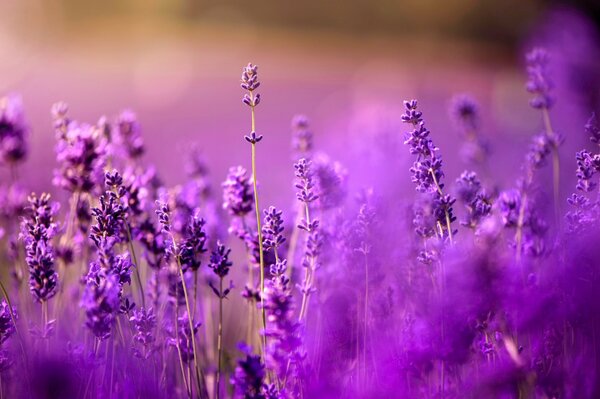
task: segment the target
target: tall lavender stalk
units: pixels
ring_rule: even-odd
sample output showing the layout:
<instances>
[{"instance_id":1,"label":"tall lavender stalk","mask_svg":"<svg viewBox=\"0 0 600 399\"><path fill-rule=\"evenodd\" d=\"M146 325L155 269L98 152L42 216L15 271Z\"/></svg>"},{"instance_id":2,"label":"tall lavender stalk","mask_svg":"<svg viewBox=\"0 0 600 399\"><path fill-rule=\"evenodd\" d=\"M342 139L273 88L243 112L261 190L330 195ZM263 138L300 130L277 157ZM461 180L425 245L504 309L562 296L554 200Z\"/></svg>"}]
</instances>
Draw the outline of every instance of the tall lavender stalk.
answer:
<instances>
[{"instance_id":1,"label":"tall lavender stalk","mask_svg":"<svg viewBox=\"0 0 600 399\"><path fill-rule=\"evenodd\" d=\"M434 211L436 216L439 237L443 239L446 235L452 245L453 241L453 230L451 224L454 219L452 212L452 206L455 201L451 196L444 194L441 179L444 175L442 168L442 159L437 153L439 149L434 144L429 136L430 132L425 126L422 116L422 112L417 109L417 100L411 100L409 101L404 101L405 111L401 118L404 123L408 123L413 126L413 130L409 132L405 144L410 145L410 153L417 156L417 158L410 170L412 174L412 180L416 185L417 191L432 194L433 198Z\"/></svg>"},{"instance_id":2,"label":"tall lavender stalk","mask_svg":"<svg viewBox=\"0 0 600 399\"><path fill-rule=\"evenodd\" d=\"M551 148L553 161L553 182L554 204L554 212L555 220L558 224L559 220L560 204L559 200L560 192L560 159L558 149L563 139L559 133L555 132L552 126L549 112L554 104L555 100L551 93L553 85L548 72L549 56L548 52L543 48L533 48L526 56L528 80L526 86L527 91L535 96L529 101L532 107L541 111L543 120L545 133Z\"/></svg>"},{"instance_id":3,"label":"tall lavender stalk","mask_svg":"<svg viewBox=\"0 0 600 399\"><path fill-rule=\"evenodd\" d=\"M30 275L29 282L30 290L35 300L42 304L42 336L46 339L49 325L48 314L48 300L56 294L58 286L58 275L55 270L55 258L52 240L58 228L54 220L59 205L50 203L50 194L43 194L39 197L33 194L28 197L29 205L29 217L22 221L22 235L24 239L26 251L26 262L29 267Z\"/></svg>"},{"instance_id":4,"label":"tall lavender stalk","mask_svg":"<svg viewBox=\"0 0 600 399\"><path fill-rule=\"evenodd\" d=\"M314 145L313 140L313 134L309 127L309 121L307 117L303 115L297 115L293 117L291 124L292 130L292 148L295 160L302 158L311 159L313 149ZM288 264L287 268L288 276L292 277L296 256L296 250L301 230L297 227L301 221L304 210L299 206L296 214L288 248L287 255Z\"/></svg>"},{"instance_id":5,"label":"tall lavender stalk","mask_svg":"<svg viewBox=\"0 0 600 399\"><path fill-rule=\"evenodd\" d=\"M251 144L252 172L254 194L255 210L257 225L259 253L260 279L261 306L262 320L262 326L265 331L267 327L266 316L264 306L264 286L265 282L263 241L262 234L259 201L257 183L256 154L256 144L262 140L262 135L256 134L255 113L255 108L260 102L260 94L254 92L260 85L257 74L258 66L250 63L243 69L241 80L241 87L248 92L243 95L243 103L249 106L251 110L251 133L244 138ZM267 343L266 335L263 335L263 352L266 347Z\"/></svg>"},{"instance_id":6,"label":"tall lavender stalk","mask_svg":"<svg viewBox=\"0 0 600 399\"><path fill-rule=\"evenodd\" d=\"M302 265L305 269L305 273L303 281L300 287L302 294L302 300L299 315L299 320L302 321L306 316L310 296L314 290L315 271L317 267L317 260L319 255L321 244L321 236L319 230L319 220L315 218L311 218L310 204L319 198L315 191L315 185L311 168L311 162L303 157L294 166L297 180L296 187L298 191L296 195L298 200L303 204L304 210L304 217L297 227L307 233L303 264Z\"/></svg>"},{"instance_id":7,"label":"tall lavender stalk","mask_svg":"<svg viewBox=\"0 0 600 399\"><path fill-rule=\"evenodd\" d=\"M210 262L208 267L212 269L214 273L219 279L219 287L218 289L211 285L212 290L219 299L219 312L218 335L217 342L218 364L215 387L215 394L217 399L220 399L220 384L222 364L222 352L223 348L222 344L223 326L223 300L227 298L227 296L231 290L232 286L228 288L224 288L224 279L229 273L230 268L233 264L229 260L230 249L227 249L224 245L219 242L216 250L212 252Z\"/></svg>"},{"instance_id":8,"label":"tall lavender stalk","mask_svg":"<svg viewBox=\"0 0 600 399\"><path fill-rule=\"evenodd\" d=\"M177 264L183 290L190 332L196 331L198 326L194 327L193 316L191 309L189 297L185 282L181 256L182 254L182 246L177 244L173 235L172 230L169 206L165 203L157 201L157 207L156 212L163 231L168 237L170 241L166 248L168 252L175 257ZM191 333L191 340L194 359L195 373L200 398L205 396L205 388L202 381L195 335ZM177 310L177 303L175 307Z\"/></svg>"}]
</instances>

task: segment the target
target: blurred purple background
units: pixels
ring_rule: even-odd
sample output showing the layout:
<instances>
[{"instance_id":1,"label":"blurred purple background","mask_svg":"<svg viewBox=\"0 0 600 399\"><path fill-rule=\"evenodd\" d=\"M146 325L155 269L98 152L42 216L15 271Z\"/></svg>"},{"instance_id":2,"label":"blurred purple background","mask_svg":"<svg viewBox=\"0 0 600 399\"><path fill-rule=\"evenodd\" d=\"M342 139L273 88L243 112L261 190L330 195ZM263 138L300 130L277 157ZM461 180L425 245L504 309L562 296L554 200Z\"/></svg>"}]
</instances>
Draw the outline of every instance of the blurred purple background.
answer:
<instances>
[{"instance_id":1,"label":"blurred purple background","mask_svg":"<svg viewBox=\"0 0 600 399\"><path fill-rule=\"evenodd\" d=\"M250 61L260 65L262 102L257 114L258 131L266 137L259 147L259 175L268 203L283 194L289 199L293 172L289 155L290 121L295 113L304 113L311 118L317 144L350 167L355 184L367 184L373 177L370 170L352 160L386 133L401 142L404 129L398 123L403 98L419 98L429 126L445 157L447 175L452 182L465 167L458 156L459 137L449 120L446 108L453 93L469 92L483 104L482 135L492 142L491 174L503 184L513 184L530 137L540 129L538 113L528 108L522 54L533 44L546 44L554 54L552 67L557 83L558 103L553 118L558 129L568 138L563 154L572 154L584 143L583 125L590 111L599 109L600 68L594 2L580 2L579 8L565 8L552 2L505 0L484 5L476 0L447 0L442 8L436 0L334 2L325 5L318 1L296 3L272 1L259 4L237 1L198 1L135 0L123 1L11 0L0 2L0 93L21 93L32 130L32 149L23 172L34 190L52 190L50 184L54 162L54 135L51 128L50 105L59 100L69 102L73 118L94 123L103 114L113 119L124 107L137 112L147 144L147 159L155 164L168 185L183 182L183 156L191 143L199 141L218 184L231 164L249 165L249 146L242 140L249 128L249 114L241 102L240 69ZM574 157L566 156L565 180L573 179ZM399 184L410 184L409 173L397 177ZM560 113L569 115L569 124L561 122ZM517 157L508 163L505 154L510 151ZM402 150L398 151L399 163L408 153Z\"/></svg>"}]
</instances>

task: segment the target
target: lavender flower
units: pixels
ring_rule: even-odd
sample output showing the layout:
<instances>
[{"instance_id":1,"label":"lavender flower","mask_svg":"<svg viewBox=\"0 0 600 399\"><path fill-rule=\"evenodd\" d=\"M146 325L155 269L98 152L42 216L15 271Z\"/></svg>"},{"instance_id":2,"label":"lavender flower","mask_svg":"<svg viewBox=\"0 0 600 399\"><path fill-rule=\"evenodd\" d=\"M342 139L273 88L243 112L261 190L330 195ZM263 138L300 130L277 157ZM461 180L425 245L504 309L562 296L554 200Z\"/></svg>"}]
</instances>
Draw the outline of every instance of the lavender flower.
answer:
<instances>
[{"instance_id":1,"label":"lavender flower","mask_svg":"<svg viewBox=\"0 0 600 399\"><path fill-rule=\"evenodd\" d=\"M67 131L58 138L58 143L56 147L57 161L60 167L55 170L54 184L71 192L89 192L97 185L102 184L104 175L103 170L105 161L106 149L106 140L101 134L96 127L84 124L78 125L72 121L67 127Z\"/></svg>"},{"instance_id":2,"label":"lavender flower","mask_svg":"<svg viewBox=\"0 0 600 399\"><path fill-rule=\"evenodd\" d=\"M533 94L535 96L530 100L530 104L533 108L540 109L550 109L554 103L554 99L550 94L553 84L549 77L548 71L549 55L545 49L541 48L533 48L526 56L528 79L526 86L527 91Z\"/></svg>"},{"instance_id":3,"label":"lavender flower","mask_svg":"<svg viewBox=\"0 0 600 399\"><path fill-rule=\"evenodd\" d=\"M521 205L521 193L517 190L510 190L501 192L498 198L497 205L505 227L516 227L519 217L519 213Z\"/></svg>"},{"instance_id":4,"label":"lavender flower","mask_svg":"<svg viewBox=\"0 0 600 399\"><path fill-rule=\"evenodd\" d=\"M274 370L280 380L285 380L287 375L291 373L290 366L294 366L298 359L298 352L302 343L300 335L300 325L295 318L295 308L293 296L289 287L289 280L286 274L286 260L282 260L270 266L272 278L267 283L265 289L265 300L264 304L268 320L268 328L265 333L269 339L266 354L266 362L269 369Z\"/></svg>"},{"instance_id":5,"label":"lavender flower","mask_svg":"<svg viewBox=\"0 0 600 399\"><path fill-rule=\"evenodd\" d=\"M153 308L145 309L144 307L133 311L133 315L129 319L133 324L135 331L135 333L133 337L135 341L142 345L143 349L143 352L136 351L136 355L142 358L146 359L151 355L154 344L156 340L155 332L157 321Z\"/></svg>"},{"instance_id":6,"label":"lavender flower","mask_svg":"<svg viewBox=\"0 0 600 399\"><path fill-rule=\"evenodd\" d=\"M27 141L29 133L29 129L25 121L22 102L20 97L16 96L0 97L0 162L13 165L23 161L26 157L28 152L28 145Z\"/></svg>"},{"instance_id":7,"label":"lavender flower","mask_svg":"<svg viewBox=\"0 0 600 399\"><path fill-rule=\"evenodd\" d=\"M322 155L315 157L313 165L314 177L316 181L316 186L315 191L319 193L318 204L322 211L333 209L341 206L346 198L348 189L347 184L347 170L338 162L330 160L327 156Z\"/></svg>"},{"instance_id":8,"label":"lavender flower","mask_svg":"<svg viewBox=\"0 0 600 399\"><path fill-rule=\"evenodd\" d=\"M600 127L595 113L592 113L584 128L587 135L590 137L590 141L600 146Z\"/></svg>"},{"instance_id":9,"label":"lavender flower","mask_svg":"<svg viewBox=\"0 0 600 399\"><path fill-rule=\"evenodd\" d=\"M450 112L451 117L456 126L460 128L463 133L468 137L476 132L479 126L479 104L469 95L465 94L461 94L453 97L451 101Z\"/></svg>"},{"instance_id":10,"label":"lavender flower","mask_svg":"<svg viewBox=\"0 0 600 399\"><path fill-rule=\"evenodd\" d=\"M131 110L123 110L117 119L116 124L116 131L120 140L126 151L128 156L132 159L136 159L142 156L145 150L141 132L141 128L136 116Z\"/></svg>"},{"instance_id":11,"label":"lavender flower","mask_svg":"<svg viewBox=\"0 0 600 399\"><path fill-rule=\"evenodd\" d=\"M98 340L105 340L111 336L112 329L120 304L120 286L116 276L100 271L94 276L88 278L81 302L81 306L85 310L86 318L86 324Z\"/></svg>"},{"instance_id":12,"label":"lavender flower","mask_svg":"<svg viewBox=\"0 0 600 399\"><path fill-rule=\"evenodd\" d=\"M492 208L491 200L484 190L482 189L481 184L476 174L473 172L464 171L456 182L458 194L458 198L464 203L467 209L467 217L462 223L462 224L471 228L474 228L478 226L482 219L490 215Z\"/></svg>"},{"instance_id":13,"label":"lavender flower","mask_svg":"<svg viewBox=\"0 0 600 399\"><path fill-rule=\"evenodd\" d=\"M265 373L265 369L260 357L252 354L250 348L243 346L241 348L245 355L245 358L238 360L234 374L231 379L231 383L234 388L234 398L253 399L266 399L263 393Z\"/></svg>"},{"instance_id":14,"label":"lavender flower","mask_svg":"<svg viewBox=\"0 0 600 399\"><path fill-rule=\"evenodd\" d=\"M181 264L185 272L187 270L197 271L201 264L200 258L202 254L206 252L207 248L205 247L207 238L204 228L206 223L204 219L196 215L191 218L190 222L187 226L186 236L184 238L181 245L180 256Z\"/></svg>"},{"instance_id":15,"label":"lavender flower","mask_svg":"<svg viewBox=\"0 0 600 399\"><path fill-rule=\"evenodd\" d=\"M256 94L252 93L261 85L258 79L258 66L250 63L245 67L243 68L241 80L241 88L249 92L243 96L243 102L249 106L254 107L260 103L260 94Z\"/></svg>"},{"instance_id":16,"label":"lavender flower","mask_svg":"<svg viewBox=\"0 0 600 399\"><path fill-rule=\"evenodd\" d=\"M108 192L100 197L100 207L92 209L92 214L97 222L91 227L90 236L97 247L107 246L111 247L119 240L125 220L126 215L126 211L119 198L114 192Z\"/></svg>"},{"instance_id":17,"label":"lavender flower","mask_svg":"<svg viewBox=\"0 0 600 399\"><path fill-rule=\"evenodd\" d=\"M25 243L26 255L26 262L29 268L30 275L29 282L30 290L35 300L39 302L46 301L51 298L56 294L58 282L58 276L55 270L55 262L54 251L52 243L52 237L56 234L57 226L52 220L58 209L58 205L50 202L50 194L43 194L38 198L34 193L28 197L29 205L29 213L28 217L24 219L21 225L22 235Z\"/></svg>"},{"instance_id":18,"label":"lavender flower","mask_svg":"<svg viewBox=\"0 0 600 399\"><path fill-rule=\"evenodd\" d=\"M452 197L443 194L442 190L444 186L441 180L444 175L442 168L442 159L437 155L438 149L429 137L430 131L425 127L421 112L417 108L417 100L404 101L405 111L401 118L404 123L408 123L413 126L413 130L407 134L405 144L409 145L409 149L410 153L417 156L417 158L410 170L412 174L412 180L416 185L417 191L428 194L433 196L432 203L434 207L434 213L440 226L446 226L443 234L448 236L449 240L452 241L453 231L451 225L455 218L452 214L452 206L455 201Z\"/></svg>"},{"instance_id":19,"label":"lavender flower","mask_svg":"<svg viewBox=\"0 0 600 399\"><path fill-rule=\"evenodd\" d=\"M275 207L271 206L268 210L264 210L264 215L265 215L263 227L263 241L265 250L273 249L276 254L278 249L286 241L282 233L284 229L282 217L282 211L278 211Z\"/></svg>"},{"instance_id":20,"label":"lavender flower","mask_svg":"<svg viewBox=\"0 0 600 399\"><path fill-rule=\"evenodd\" d=\"M292 120L292 148L295 154L299 155L300 157L305 156L305 157L310 156L313 150L313 135L309 127L309 121L307 117L303 115L296 115Z\"/></svg>"},{"instance_id":21,"label":"lavender flower","mask_svg":"<svg viewBox=\"0 0 600 399\"><path fill-rule=\"evenodd\" d=\"M0 303L0 346L8 339L13 335L16 330L13 320L14 315L14 319L18 319L18 314L15 308L11 308L4 298Z\"/></svg>"},{"instance_id":22,"label":"lavender flower","mask_svg":"<svg viewBox=\"0 0 600 399\"><path fill-rule=\"evenodd\" d=\"M232 263L229 259L229 254L232 251L219 242L216 250L212 252L208 266L219 278L223 278L227 276L232 265Z\"/></svg>"},{"instance_id":23,"label":"lavender flower","mask_svg":"<svg viewBox=\"0 0 600 399\"><path fill-rule=\"evenodd\" d=\"M230 168L226 180L222 183L223 191L223 208L229 212L233 216L243 217L249 213L253 208L254 195L250 178L247 176L247 172L243 167L239 166Z\"/></svg>"},{"instance_id":24,"label":"lavender flower","mask_svg":"<svg viewBox=\"0 0 600 399\"><path fill-rule=\"evenodd\" d=\"M576 176L578 180L576 188L579 190L586 192L591 192L596 188L597 182L592 181L592 179L596 173L600 172L600 154L592 155L588 150L583 150L576 153L576 161L577 165Z\"/></svg>"},{"instance_id":25,"label":"lavender flower","mask_svg":"<svg viewBox=\"0 0 600 399\"><path fill-rule=\"evenodd\" d=\"M194 361L194 347L193 342L201 324L198 321L192 324L188 315L186 311L184 314L177 318L178 331L176 335L174 331L171 332L172 336L169 341L170 344L178 347L182 355L182 360L186 363Z\"/></svg>"},{"instance_id":26,"label":"lavender flower","mask_svg":"<svg viewBox=\"0 0 600 399\"><path fill-rule=\"evenodd\" d=\"M299 190L296 195L299 201L308 204L318 199L319 197L315 192L315 185L311 168L311 161L303 158L294 164L295 172L295 176L297 177L298 181L295 186Z\"/></svg>"}]
</instances>

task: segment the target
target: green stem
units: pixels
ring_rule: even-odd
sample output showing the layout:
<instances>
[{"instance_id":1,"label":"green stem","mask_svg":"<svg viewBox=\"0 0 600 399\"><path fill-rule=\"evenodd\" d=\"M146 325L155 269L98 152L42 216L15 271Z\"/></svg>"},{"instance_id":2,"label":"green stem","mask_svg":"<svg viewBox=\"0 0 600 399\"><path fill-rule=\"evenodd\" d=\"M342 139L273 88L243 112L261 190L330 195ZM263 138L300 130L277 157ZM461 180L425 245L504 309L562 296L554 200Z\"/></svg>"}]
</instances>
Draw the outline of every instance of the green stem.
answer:
<instances>
[{"instance_id":1,"label":"green stem","mask_svg":"<svg viewBox=\"0 0 600 399\"><path fill-rule=\"evenodd\" d=\"M257 223L257 227L259 250L260 276L261 309L263 330L266 331L266 313L264 305L264 255L261 222L259 202L257 182L256 153L256 143L252 142L251 145L251 154L252 172L254 196L255 210ZM251 106L251 124L252 132L255 132L255 105ZM263 334L263 356L266 349L267 343L266 334ZM250 93L251 103L254 104L254 99L253 93L251 90Z\"/></svg>"},{"instance_id":2,"label":"green stem","mask_svg":"<svg viewBox=\"0 0 600 399\"><path fill-rule=\"evenodd\" d=\"M175 313L174 324L176 339L176 346L178 353L179 360L182 377L184 384L184 386L189 398L192 396L191 389L191 384L188 384L185 372L185 368L183 362L182 352L181 352L179 335L178 314L178 300L176 294Z\"/></svg>"},{"instance_id":3,"label":"green stem","mask_svg":"<svg viewBox=\"0 0 600 399\"><path fill-rule=\"evenodd\" d=\"M554 204L554 211L555 221L559 226L560 220L560 204L559 200L560 194L560 159L557 144L554 138L554 131L551 122L548 109L546 108L542 108L542 115L544 123L546 134L549 138L553 139L552 143L553 169L553 182Z\"/></svg>"},{"instance_id":4,"label":"green stem","mask_svg":"<svg viewBox=\"0 0 600 399\"><path fill-rule=\"evenodd\" d=\"M139 270L139 265L134 247L131 233L129 224L126 220L124 224L125 224L128 242L131 254L134 264L135 275L137 284L139 289L139 293L142 303L142 307L146 308L145 307L145 298L143 286L142 281Z\"/></svg>"},{"instance_id":5,"label":"green stem","mask_svg":"<svg viewBox=\"0 0 600 399\"><path fill-rule=\"evenodd\" d=\"M221 276L219 286L219 312L218 335L217 343L218 359L218 365L216 377L216 384L215 389L216 399L220 399L220 382L222 362L222 342L223 320L223 279Z\"/></svg>"},{"instance_id":6,"label":"green stem","mask_svg":"<svg viewBox=\"0 0 600 399\"><path fill-rule=\"evenodd\" d=\"M183 271L181 264L180 258L177 256L176 258L182 284L186 306L186 310L188 314L188 319L190 330L193 351L194 359L195 373L199 391L199 394L202 390L202 386L198 361L198 354L196 346L193 323L193 315L192 315L186 286Z\"/></svg>"}]
</instances>

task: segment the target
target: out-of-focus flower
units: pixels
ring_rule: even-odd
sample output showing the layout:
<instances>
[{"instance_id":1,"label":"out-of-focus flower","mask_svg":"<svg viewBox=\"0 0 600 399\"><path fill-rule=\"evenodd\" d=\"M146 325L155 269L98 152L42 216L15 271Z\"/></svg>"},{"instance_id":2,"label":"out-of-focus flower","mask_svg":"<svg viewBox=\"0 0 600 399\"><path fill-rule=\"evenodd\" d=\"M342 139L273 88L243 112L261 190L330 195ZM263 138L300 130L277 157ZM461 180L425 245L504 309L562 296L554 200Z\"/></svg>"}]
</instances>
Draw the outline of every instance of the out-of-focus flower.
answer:
<instances>
[{"instance_id":1,"label":"out-of-focus flower","mask_svg":"<svg viewBox=\"0 0 600 399\"><path fill-rule=\"evenodd\" d=\"M547 109L551 108L554 103L554 99L550 94L553 84L548 74L549 54L544 48L533 48L526 56L528 79L526 86L527 90L535 96L530 100L530 104L533 108L540 109L544 108Z\"/></svg>"},{"instance_id":2,"label":"out-of-focus flower","mask_svg":"<svg viewBox=\"0 0 600 399\"><path fill-rule=\"evenodd\" d=\"M23 161L26 157L28 152L28 144L29 128L25 120L22 102L19 96L11 96L0 98L0 162L13 165Z\"/></svg>"},{"instance_id":3,"label":"out-of-focus flower","mask_svg":"<svg viewBox=\"0 0 600 399\"><path fill-rule=\"evenodd\" d=\"M251 181L246 171L243 167L239 166L230 168L226 180L222 183L223 193L223 208L229 212L233 216L243 217L253 209L253 203L254 199Z\"/></svg>"}]
</instances>

